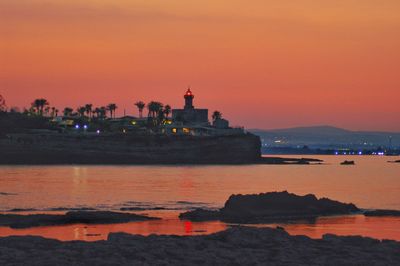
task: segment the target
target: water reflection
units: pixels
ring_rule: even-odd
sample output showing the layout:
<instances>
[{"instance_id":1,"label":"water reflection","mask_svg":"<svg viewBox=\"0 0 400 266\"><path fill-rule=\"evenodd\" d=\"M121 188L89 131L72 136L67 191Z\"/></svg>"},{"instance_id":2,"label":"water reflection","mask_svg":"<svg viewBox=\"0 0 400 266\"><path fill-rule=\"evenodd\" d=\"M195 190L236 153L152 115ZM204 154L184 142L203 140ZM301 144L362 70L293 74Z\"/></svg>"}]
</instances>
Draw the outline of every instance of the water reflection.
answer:
<instances>
[{"instance_id":1,"label":"water reflection","mask_svg":"<svg viewBox=\"0 0 400 266\"><path fill-rule=\"evenodd\" d=\"M121 232L132 234L148 235L153 234L194 235L209 234L227 229L230 225L219 221L205 222L199 222L181 221L176 218L173 219L167 218L162 220L125 223L121 224L93 225L79 224L59 226L51 226L37 227L25 229L13 229L6 227L0 227L0 237L15 235L35 235L62 240L63 241L78 240L89 241L106 240L110 233ZM320 238L326 233L341 235L359 235L371 237L379 239L390 239L400 241L400 217L365 217L362 215L356 215L352 216L347 216L325 217L316 219L313 223L304 222L257 225L248 225L246 226L267 227L271 227L282 226L290 235L305 235L314 238ZM170 218L170 213L166 215Z\"/></svg>"}]
</instances>

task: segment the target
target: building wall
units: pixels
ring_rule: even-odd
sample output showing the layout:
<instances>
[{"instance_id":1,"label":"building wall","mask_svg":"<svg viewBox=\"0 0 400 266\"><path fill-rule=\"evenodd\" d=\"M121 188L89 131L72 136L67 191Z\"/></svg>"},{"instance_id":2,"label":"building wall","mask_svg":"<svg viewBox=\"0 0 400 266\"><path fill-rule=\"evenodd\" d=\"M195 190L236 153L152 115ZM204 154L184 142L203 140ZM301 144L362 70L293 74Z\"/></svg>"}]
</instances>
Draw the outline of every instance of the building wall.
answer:
<instances>
[{"instance_id":1,"label":"building wall","mask_svg":"<svg viewBox=\"0 0 400 266\"><path fill-rule=\"evenodd\" d=\"M174 121L181 121L186 124L191 124L189 123L196 124L204 124L208 123L208 109L173 109L172 112L172 117Z\"/></svg>"}]
</instances>

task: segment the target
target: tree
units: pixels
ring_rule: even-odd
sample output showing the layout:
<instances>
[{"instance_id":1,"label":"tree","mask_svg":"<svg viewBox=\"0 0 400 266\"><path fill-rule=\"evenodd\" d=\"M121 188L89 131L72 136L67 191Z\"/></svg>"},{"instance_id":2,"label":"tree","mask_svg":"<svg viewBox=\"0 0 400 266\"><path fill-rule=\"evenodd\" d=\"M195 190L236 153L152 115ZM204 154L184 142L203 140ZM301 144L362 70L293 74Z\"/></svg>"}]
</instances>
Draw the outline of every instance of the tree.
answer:
<instances>
[{"instance_id":1,"label":"tree","mask_svg":"<svg viewBox=\"0 0 400 266\"><path fill-rule=\"evenodd\" d=\"M148 117L152 122L154 126L158 126L163 119L164 118L163 105L162 103L154 101L152 101L147 104L147 107L149 111Z\"/></svg>"},{"instance_id":2,"label":"tree","mask_svg":"<svg viewBox=\"0 0 400 266\"><path fill-rule=\"evenodd\" d=\"M65 107L63 111L64 116L71 116L72 115L73 109L69 107Z\"/></svg>"},{"instance_id":3,"label":"tree","mask_svg":"<svg viewBox=\"0 0 400 266\"><path fill-rule=\"evenodd\" d=\"M77 108L77 113L81 116L79 117L84 117L85 111L86 113L86 108L83 106Z\"/></svg>"},{"instance_id":4,"label":"tree","mask_svg":"<svg viewBox=\"0 0 400 266\"><path fill-rule=\"evenodd\" d=\"M118 108L116 104L112 103L110 103L107 107L107 111L108 109L110 113L110 117L112 118L115 118L115 112L117 108Z\"/></svg>"},{"instance_id":5,"label":"tree","mask_svg":"<svg viewBox=\"0 0 400 266\"><path fill-rule=\"evenodd\" d=\"M86 104L85 106L85 110L88 117L91 118L92 116L92 111L93 105L91 104Z\"/></svg>"},{"instance_id":6,"label":"tree","mask_svg":"<svg viewBox=\"0 0 400 266\"><path fill-rule=\"evenodd\" d=\"M212 115L212 117L213 121L214 121L218 120L222 118L222 113L218 111L214 111Z\"/></svg>"},{"instance_id":7,"label":"tree","mask_svg":"<svg viewBox=\"0 0 400 266\"><path fill-rule=\"evenodd\" d=\"M7 108L5 100L2 96L1 94L0 96L0 112L6 112L7 110Z\"/></svg>"},{"instance_id":8,"label":"tree","mask_svg":"<svg viewBox=\"0 0 400 266\"><path fill-rule=\"evenodd\" d=\"M143 116L143 109L144 109L146 105L143 101L139 101L135 103L135 107L136 105L139 111L139 117L142 118Z\"/></svg>"},{"instance_id":9,"label":"tree","mask_svg":"<svg viewBox=\"0 0 400 266\"><path fill-rule=\"evenodd\" d=\"M100 119L104 119L106 118L106 114L107 108L103 106L99 108L99 117Z\"/></svg>"},{"instance_id":10,"label":"tree","mask_svg":"<svg viewBox=\"0 0 400 266\"><path fill-rule=\"evenodd\" d=\"M97 107L92 111L93 115L96 115L96 118L99 118L100 114L100 108Z\"/></svg>"},{"instance_id":11,"label":"tree","mask_svg":"<svg viewBox=\"0 0 400 266\"><path fill-rule=\"evenodd\" d=\"M159 102L153 101L152 101L147 104L148 111L149 109L149 115L147 116L154 118L158 117L159 112L161 112L163 107L163 104Z\"/></svg>"},{"instance_id":12,"label":"tree","mask_svg":"<svg viewBox=\"0 0 400 266\"><path fill-rule=\"evenodd\" d=\"M57 116L56 113L56 108L55 107L51 107L51 117L53 117Z\"/></svg>"},{"instance_id":13,"label":"tree","mask_svg":"<svg viewBox=\"0 0 400 266\"><path fill-rule=\"evenodd\" d=\"M169 105L165 105L164 109L164 113L166 117L167 119L168 117L171 112L171 106Z\"/></svg>"},{"instance_id":14,"label":"tree","mask_svg":"<svg viewBox=\"0 0 400 266\"><path fill-rule=\"evenodd\" d=\"M32 107L35 108L36 111L38 115L43 116L43 112L45 107L49 105L49 103L46 99L42 98L38 98L40 99L35 99L33 103L32 102Z\"/></svg>"}]
</instances>

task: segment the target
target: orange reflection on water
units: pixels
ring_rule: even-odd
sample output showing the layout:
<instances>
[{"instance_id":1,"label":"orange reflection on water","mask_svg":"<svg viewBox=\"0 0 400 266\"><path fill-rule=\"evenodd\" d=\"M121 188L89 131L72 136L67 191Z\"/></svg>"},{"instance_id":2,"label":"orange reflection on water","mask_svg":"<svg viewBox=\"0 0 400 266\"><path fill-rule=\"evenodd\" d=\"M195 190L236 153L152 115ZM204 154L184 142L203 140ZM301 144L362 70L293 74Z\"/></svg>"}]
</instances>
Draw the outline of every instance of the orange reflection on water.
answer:
<instances>
[{"instance_id":1,"label":"orange reflection on water","mask_svg":"<svg viewBox=\"0 0 400 266\"><path fill-rule=\"evenodd\" d=\"M23 229L14 229L7 227L0 227L0 237L15 235L23 236L26 235L33 235L65 241L78 240L89 241L106 240L110 233L121 232L132 234L148 235L152 234L175 235L191 235L208 234L224 230L228 227L226 224L217 221L193 223L185 221L181 221L176 219L177 220L162 220L126 223L120 224L110 224L96 225L78 224L59 226L46 226Z\"/></svg>"},{"instance_id":2,"label":"orange reflection on water","mask_svg":"<svg viewBox=\"0 0 400 266\"><path fill-rule=\"evenodd\" d=\"M323 217L316 219L315 223L303 223L281 224L275 224L274 226L283 226L287 232L292 235L306 235L312 238L321 238L324 234L349 235L357 235L366 236L378 239L391 239L400 241L400 217L366 217L363 215L354 215L350 216Z\"/></svg>"},{"instance_id":3,"label":"orange reflection on water","mask_svg":"<svg viewBox=\"0 0 400 266\"><path fill-rule=\"evenodd\" d=\"M15 235L34 235L66 241L77 240L89 241L106 240L109 233L122 232L130 234L148 235L152 234L177 235L195 235L210 234L227 229L229 225L219 221L203 222L197 222L181 221L177 218L173 219L168 219L149 221L118 224L93 225L81 224L58 226L50 226L36 227L24 229L13 229L6 227L0 227L0 237ZM365 217L362 215L355 215L353 216L347 216L325 217L316 219L314 223L306 222L300 222L289 224L277 224L251 225L258 227L271 227L282 226L290 235L305 235L314 238L321 238L324 234L349 235L358 235L370 237L378 239L390 239L400 241L400 217Z\"/></svg>"}]
</instances>

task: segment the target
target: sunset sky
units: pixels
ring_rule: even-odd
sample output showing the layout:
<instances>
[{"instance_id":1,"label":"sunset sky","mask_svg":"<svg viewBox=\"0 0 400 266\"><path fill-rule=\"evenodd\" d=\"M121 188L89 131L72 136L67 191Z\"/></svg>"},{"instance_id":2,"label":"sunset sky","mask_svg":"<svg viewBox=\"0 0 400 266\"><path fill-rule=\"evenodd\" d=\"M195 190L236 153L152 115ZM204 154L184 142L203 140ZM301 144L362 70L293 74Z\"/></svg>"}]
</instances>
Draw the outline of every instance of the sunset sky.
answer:
<instances>
[{"instance_id":1,"label":"sunset sky","mask_svg":"<svg viewBox=\"0 0 400 266\"><path fill-rule=\"evenodd\" d=\"M193 88L195 106L220 111L234 125L241 125L250 128L276 128L327 124L357 130L400 131L400 0L255 0L251 1L237 0L79 0L0 0L0 93L6 100L8 106L28 107L34 98L44 97L60 109L91 103L98 106L114 102L119 106L116 114L122 114L125 108L128 114L137 115L133 102L157 100L177 108L183 107L183 95L188 85Z\"/></svg>"}]
</instances>

